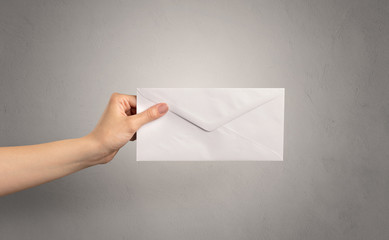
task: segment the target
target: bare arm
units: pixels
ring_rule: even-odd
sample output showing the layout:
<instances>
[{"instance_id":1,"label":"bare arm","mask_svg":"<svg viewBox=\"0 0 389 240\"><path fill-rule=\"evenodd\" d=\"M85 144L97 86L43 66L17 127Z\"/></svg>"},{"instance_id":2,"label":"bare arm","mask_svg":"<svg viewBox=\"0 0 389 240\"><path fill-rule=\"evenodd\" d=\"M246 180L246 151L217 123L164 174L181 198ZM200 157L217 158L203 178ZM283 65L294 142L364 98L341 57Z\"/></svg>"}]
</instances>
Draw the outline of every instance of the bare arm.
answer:
<instances>
[{"instance_id":1,"label":"bare arm","mask_svg":"<svg viewBox=\"0 0 389 240\"><path fill-rule=\"evenodd\" d=\"M11 147L4 147L0 148L0 196L44 183L67 175L73 173L82 169L99 163L104 156L100 154L97 145L91 138L85 137L82 138L65 140L36 145Z\"/></svg>"},{"instance_id":2,"label":"bare arm","mask_svg":"<svg viewBox=\"0 0 389 240\"><path fill-rule=\"evenodd\" d=\"M70 174L94 165L106 163L112 160L120 148L126 144L129 140L133 140L136 132L141 126L164 115L168 109L166 104L158 104L139 114L136 114L136 97L122 94L113 94L106 109L96 127L91 133L84 137L53 142L35 145L10 147L0 147L0 196L1 196L35 186Z\"/></svg>"}]
</instances>

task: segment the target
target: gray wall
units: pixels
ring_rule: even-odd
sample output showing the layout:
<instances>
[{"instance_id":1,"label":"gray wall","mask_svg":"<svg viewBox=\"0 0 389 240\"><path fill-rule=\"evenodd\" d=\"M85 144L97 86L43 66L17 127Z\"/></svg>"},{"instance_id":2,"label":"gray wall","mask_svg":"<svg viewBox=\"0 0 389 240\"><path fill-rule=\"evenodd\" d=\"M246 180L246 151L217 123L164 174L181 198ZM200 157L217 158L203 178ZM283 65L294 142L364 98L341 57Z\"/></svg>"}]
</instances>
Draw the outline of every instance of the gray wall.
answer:
<instances>
[{"instance_id":1,"label":"gray wall","mask_svg":"<svg viewBox=\"0 0 389 240\"><path fill-rule=\"evenodd\" d=\"M127 144L110 164L91 168L56 181L28 190L0 198L0 239L304 239L389 239L389 66L389 1L364 0L323 1L289 0L239 1L30 1L0 0L0 146L32 144L86 135L94 127L112 91L134 94L137 87L286 87L285 162L135 162L135 143Z\"/></svg>"}]
</instances>

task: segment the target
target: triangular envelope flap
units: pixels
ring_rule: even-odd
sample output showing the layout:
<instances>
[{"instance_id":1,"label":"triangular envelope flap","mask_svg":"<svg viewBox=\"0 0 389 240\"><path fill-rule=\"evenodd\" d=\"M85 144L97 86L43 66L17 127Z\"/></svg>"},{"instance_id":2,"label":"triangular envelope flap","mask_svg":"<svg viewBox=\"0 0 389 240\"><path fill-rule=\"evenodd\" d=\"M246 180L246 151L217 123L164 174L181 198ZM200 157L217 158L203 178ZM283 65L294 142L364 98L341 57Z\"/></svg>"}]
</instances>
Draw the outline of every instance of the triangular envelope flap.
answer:
<instances>
[{"instance_id":1,"label":"triangular envelope flap","mask_svg":"<svg viewBox=\"0 0 389 240\"><path fill-rule=\"evenodd\" d=\"M283 88L138 88L138 92L144 97L155 103L164 102L169 105L169 111L174 113L199 127L204 130L208 131L212 131L251 110L270 101L283 93Z\"/></svg>"}]
</instances>

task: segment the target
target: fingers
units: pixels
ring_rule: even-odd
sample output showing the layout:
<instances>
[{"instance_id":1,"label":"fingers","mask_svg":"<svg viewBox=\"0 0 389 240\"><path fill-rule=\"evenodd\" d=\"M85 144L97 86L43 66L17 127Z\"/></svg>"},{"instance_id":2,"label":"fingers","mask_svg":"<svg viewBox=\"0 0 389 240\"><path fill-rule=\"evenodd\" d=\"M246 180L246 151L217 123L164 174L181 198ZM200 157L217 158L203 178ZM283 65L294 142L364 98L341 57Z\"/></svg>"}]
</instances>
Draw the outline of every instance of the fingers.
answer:
<instances>
[{"instance_id":1,"label":"fingers","mask_svg":"<svg viewBox=\"0 0 389 240\"><path fill-rule=\"evenodd\" d=\"M135 132L133 136L131 137L130 141L135 141L137 137L137 133Z\"/></svg>"},{"instance_id":2,"label":"fingers","mask_svg":"<svg viewBox=\"0 0 389 240\"><path fill-rule=\"evenodd\" d=\"M147 123L157 119L165 115L168 110L168 105L165 103L159 103L140 113L135 115L129 116L130 122L131 122L132 132L136 132L140 127Z\"/></svg>"},{"instance_id":3,"label":"fingers","mask_svg":"<svg viewBox=\"0 0 389 240\"><path fill-rule=\"evenodd\" d=\"M136 97L135 95L131 95L116 93L116 92L111 95L111 100L123 99L132 107L136 107Z\"/></svg>"},{"instance_id":4,"label":"fingers","mask_svg":"<svg viewBox=\"0 0 389 240\"><path fill-rule=\"evenodd\" d=\"M131 115L134 108L135 110L136 108L136 96L123 94L117 93L113 93L111 96L110 101L110 105L116 106L120 106L120 109L125 113L128 115Z\"/></svg>"}]
</instances>

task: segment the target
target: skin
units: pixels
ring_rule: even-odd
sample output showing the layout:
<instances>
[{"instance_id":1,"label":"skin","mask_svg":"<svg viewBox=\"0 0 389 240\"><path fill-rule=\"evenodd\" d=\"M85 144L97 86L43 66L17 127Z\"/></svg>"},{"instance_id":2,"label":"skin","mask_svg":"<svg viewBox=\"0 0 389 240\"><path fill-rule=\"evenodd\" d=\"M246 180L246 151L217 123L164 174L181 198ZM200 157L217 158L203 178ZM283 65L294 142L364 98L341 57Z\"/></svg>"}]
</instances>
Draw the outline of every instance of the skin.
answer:
<instances>
[{"instance_id":1,"label":"skin","mask_svg":"<svg viewBox=\"0 0 389 240\"><path fill-rule=\"evenodd\" d=\"M95 129L89 134L81 138L69 139L41 144L24 146L6 147L0 147L0 196L2 196L32 187L60 178L88 167L100 164L105 164L111 161L122 146L123 147L129 140L135 140L136 136L136 131L145 124L161 117L168 111L168 106L164 103L157 104L151 107L142 113L136 114L136 96L114 93L111 97L107 106Z\"/></svg>"}]
</instances>

